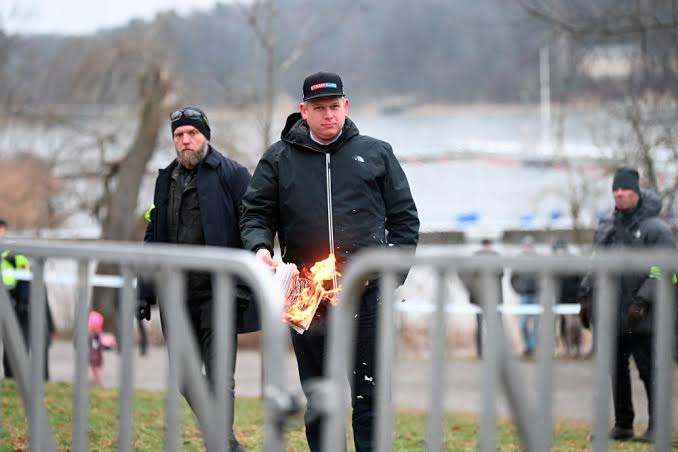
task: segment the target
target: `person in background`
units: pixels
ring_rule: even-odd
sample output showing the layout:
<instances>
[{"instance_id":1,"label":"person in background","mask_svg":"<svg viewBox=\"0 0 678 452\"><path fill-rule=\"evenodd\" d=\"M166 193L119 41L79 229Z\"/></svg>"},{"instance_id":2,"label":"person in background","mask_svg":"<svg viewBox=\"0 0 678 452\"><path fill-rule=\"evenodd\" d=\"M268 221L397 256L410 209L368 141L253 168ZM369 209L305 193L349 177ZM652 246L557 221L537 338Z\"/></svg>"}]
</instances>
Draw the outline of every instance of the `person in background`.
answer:
<instances>
[{"instance_id":1,"label":"person in background","mask_svg":"<svg viewBox=\"0 0 678 452\"><path fill-rule=\"evenodd\" d=\"M538 305L538 283L536 274L532 273L522 273L514 272L511 277L510 281L513 288L520 296L520 302L522 306ZM524 346L523 356L528 357L532 357L535 353L537 342L539 322L539 314L521 314L519 317L521 333L523 338ZM520 255L525 257L536 256L534 236L528 235L523 238L522 243L522 250Z\"/></svg>"},{"instance_id":2,"label":"person in background","mask_svg":"<svg viewBox=\"0 0 678 452\"><path fill-rule=\"evenodd\" d=\"M7 250L0 251L2 279L4 286L8 290L13 306L19 328L21 332L24 344L28 348L30 341L30 324L30 298L31 282L20 278L9 273L15 271L30 272L30 263L26 256L12 253ZM43 376L45 380L49 380L49 351L55 329L52 315L48 300L47 293L45 293L46 314L45 333L45 346L43 368ZM8 359L7 353L3 353L3 360L4 374L6 378L14 378L14 373ZM0 240L8 234L8 224L6 220L0 218Z\"/></svg>"},{"instance_id":3,"label":"person in background","mask_svg":"<svg viewBox=\"0 0 678 452\"><path fill-rule=\"evenodd\" d=\"M90 311L88 318L89 342L89 363L92 376L92 381L94 385L101 386L102 382L101 376L103 365L103 352L104 346L102 340L102 336L104 320L103 315L96 311Z\"/></svg>"},{"instance_id":4,"label":"person in background","mask_svg":"<svg viewBox=\"0 0 678 452\"><path fill-rule=\"evenodd\" d=\"M621 441L634 439L633 421L635 415L633 405L629 361L632 356L647 395L649 423L647 430L635 440L643 442L654 442L654 382L653 343L654 309L658 281L663 270L657 267L650 267L646 272L621 274L618 279L618 303L616 328L610 334L617 334L617 345L611 376L614 405L615 423L609 434L611 439ZM672 230L659 216L662 200L656 192L639 189L639 172L634 168L624 166L615 170L612 186L612 194L615 206L612 216L601 220L594 235L594 247L621 250L675 249L676 245ZM592 324L593 302L593 279L590 274L583 279L579 297L582 304L582 320L585 326ZM594 334L604 334L600 330Z\"/></svg>"},{"instance_id":5,"label":"person in background","mask_svg":"<svg viewBox=\"0 0 678 452\"><path fill-rule=\"evenodd\" d=\"M473 273L460 274L462 281L466 287L469 294L469 302L474 305L480 306L482 294L481 277L480 272L471 272ZM477 356L482 358L483 313L476 313L476 323L475 340ZM499 253L494 249L492 240L488 238L484 238L481 242L481 248L476 251L473 255L480 256L499 256ZM497 275L497 292L499 295L498 305L502 303L502 287L503 271Z\"/></svg>"},{"instance_id":6,"label":"person in background","mask_svg":"<svg viewBox=\"0 0 678 452\"><path fill-rule=\"evenodd\" d=\"M582 335L582 325L578 314L564 314L559 317L559 333L561 340L565 347L567 356L573 358L577 358L581 356ZM577 303L577 297L583 275L571 274L560 275L558 282L558 292L556 304L573 304ZM552 244L552 253L557 256L565 256L569 254L568 245L565 240L559 239Z\"/></svg>"}]
</instances>

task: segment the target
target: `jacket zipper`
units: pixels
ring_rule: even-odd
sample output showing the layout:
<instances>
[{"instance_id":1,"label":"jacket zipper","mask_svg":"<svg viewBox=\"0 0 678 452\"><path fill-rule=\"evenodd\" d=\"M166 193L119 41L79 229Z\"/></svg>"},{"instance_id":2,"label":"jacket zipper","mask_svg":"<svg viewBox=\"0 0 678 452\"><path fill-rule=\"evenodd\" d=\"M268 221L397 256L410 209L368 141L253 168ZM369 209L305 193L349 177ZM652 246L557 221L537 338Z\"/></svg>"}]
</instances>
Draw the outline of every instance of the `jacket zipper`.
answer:
<instances>
[{"instance_id":1,"label":"jacket zipper","mask_svg":"<svg viewBox=\"0 0 678 452\"><path fill-rule=\"evenodd\" d=\"M325 165L326 167L327 198L328 220L329 248L330 254L334 254L334 242L333 225L332 202L331 175L330 153L326 153ZM336 290L337 284L336 271L333 275L333 290Z\"/></svg>"}]
</instances>

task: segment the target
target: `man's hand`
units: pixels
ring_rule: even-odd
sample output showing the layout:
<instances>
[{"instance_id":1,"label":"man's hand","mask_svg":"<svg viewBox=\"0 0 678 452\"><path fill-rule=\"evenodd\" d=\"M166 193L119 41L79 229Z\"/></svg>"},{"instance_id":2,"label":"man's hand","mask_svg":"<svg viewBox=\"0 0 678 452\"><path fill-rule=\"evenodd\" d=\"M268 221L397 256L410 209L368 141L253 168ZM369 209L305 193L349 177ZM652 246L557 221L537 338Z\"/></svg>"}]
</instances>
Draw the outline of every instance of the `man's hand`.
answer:
<instances>
[{"instance_id":1,"label":"man's hand","mask_svg":"<svg viewBox=\"0 0 678 452\"><path fill-rule=\"evenodd\" d=\"M273 259L269 250L265 248L260 248L256 253L256 258L272 269L274 269L277 267L277 263Z\"/></svg>"},{"instance_id":2,"label":"man's hand","mask_svg":"<svg viewBox=\"0 0 678 452\"><path fill-rule=\"evenodd\" d=\"M627 313L627 318L630 324L634 324L642 320L645 316L646 312L646 307L644 302L634 301L629 307Z\"/></svg>"},{"instance_id":3,"label":"man's hand","mask_svg":"<svg viewBox=\"0 0 678 452\"><path fill-rule=\"evenodd\" d=\"M151 316L151 305L145 300L138 300L136 315L137 319L141 320L145 319L150 322Z\"/></svg>"}]
</instances>

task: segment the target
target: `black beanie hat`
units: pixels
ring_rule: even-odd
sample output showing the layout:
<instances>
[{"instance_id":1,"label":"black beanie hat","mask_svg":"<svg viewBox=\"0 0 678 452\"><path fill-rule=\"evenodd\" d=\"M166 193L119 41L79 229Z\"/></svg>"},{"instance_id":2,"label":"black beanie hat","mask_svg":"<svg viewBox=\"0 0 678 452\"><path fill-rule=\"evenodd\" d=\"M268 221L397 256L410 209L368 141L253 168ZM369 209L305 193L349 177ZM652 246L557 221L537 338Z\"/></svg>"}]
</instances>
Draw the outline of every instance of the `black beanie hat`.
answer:
<instances>
[{"instance_id":1,"label":"black beanie hat","mask_svg":"<svg viewBox=\"0 0 678 452\"><path fill-rule=\"evenodd\" d=\"M171 126L172 135L174 133L175 129L181 126L189 125L194 127L198 130L205 136L208 141L211 137L211 131L207 117L201 109L194 107L184 107L177 110L170 114Z\"/></svg>"},{"instance_id":2,"label":"black beanie hat","mask_svg":"<svg viewBox=\"0 0 678 452\"><path fill-rule=\"evenodd\" d=\"M637 170L633 168L627 167L620 167L615 172L613 180L612 191L614 191L620 188L623 189L629 189L634 191L640 195L639 182L639 174Z\"/></svg>"}]
</instances>

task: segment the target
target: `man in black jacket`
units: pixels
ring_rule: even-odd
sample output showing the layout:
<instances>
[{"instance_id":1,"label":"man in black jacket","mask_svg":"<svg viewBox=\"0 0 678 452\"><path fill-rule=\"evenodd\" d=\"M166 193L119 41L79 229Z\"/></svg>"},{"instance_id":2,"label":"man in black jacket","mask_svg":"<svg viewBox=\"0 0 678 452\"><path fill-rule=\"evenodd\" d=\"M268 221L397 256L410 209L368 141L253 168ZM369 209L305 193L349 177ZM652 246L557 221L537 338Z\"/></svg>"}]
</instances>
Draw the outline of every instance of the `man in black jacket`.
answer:
<instances>
[{"instance_id":1,"label":"man in black jacket","mask_svg":"<svg viewBox=\"0 0 678 452\"><path fill-rule=\"evenodd\" d=\"M653 365L653 317L657 280L662 271L653 267L644 273L622 274L619 279L619 302L617 314L617 349L612 373L612 383L615 417L615 424L610 433L611 440L628 440L634 437L633 425L634 415L629 364L629 358L633 357L644 385L648 401L649 426L646 432L636 439L643 441L653 441L653 398L654 392ZM661 207L661 200L656 193L639 190L639 175L636 169L621 166L615 173L612 188L615 204L613 218L601 220L594 237L594 246L619 249L660 248L675 249L674 237L668 225L658 217ZM591 279L587 274L582 285L581 294L588 295L592 294ZM584 324L590 324L592 307L583 304ZM590 296L581 300L590 303Z\"/></svg>"},{"instance_id":2,"label":"man in black jacket","mask_svg":"<svg viewBox=\"0 0 678 452\"><path fill-rule=\"evenodd\" d=\"M416 246L418 239L419 220L406 177L388 143L360 134L355 124L347 116L349 101L344 95L342 79L336 74L320 72L306 78L303 85L303 101L300 105L300 112L289 116L280 141L272 145L260 160L242 203L241 230L245 248L254 251L261 261L275 269L276 264L272 257L274 237L278 233L283 261L296 264L300 268L307 268L333 254L340 269L355 252L363 248L377 246ZM378 288L373 284L367 286L361 300L357 317L356 358L350 382L352 391L352 422L356 451L373 450L373 405L375 397L375 355L377 306L379 301ZM303 335L291 332L300 377L302 384L323 375L326 332L322 325L323 312L327 305L323 302L308 331ZM311 451L319 451L321 446L320 420L306 417L306 435Z\"/></svg>"},{"instance_id":3,"label":"man in black jacket","mask_svg":"<svg viewBox=\"0 0 678 452\"><path fill-rule=\"evenodd\" d=\"M582 328L581 321L578 315L574 314L564 314L559 317L559 334L568 356L573 358L581 356ZM582 278L581 274L560 274L558 280L558 288L556 302L558 304L564 304L577 303L577 298ZM558 239L552 245L552 251L555 256L565 256L570 254L568 250L568 245L566 241L562 239Z\"/></svg>"},{"instance_id":4,"label":"man in black jacket","mask_svg":"<svg viewBox=\"0 0 678 452\"><path fill-rule=\"evenodd\" d=\"M153 207L147 215L148 224L145 235L145 242L155 242L242 248L239 227L239 212L241 199L250 180L250 174L246 168L234 161L225 157L210 144L211 130L207 117L202 110L192 107L185 107L170 114L171 126L177 157L168 167L160 170L156 181ZM190 323L211 385L217 384L213 380L215 352L212 311L213 305L211 274L189 270L186 280L186 305ZM249 303L247 289L239 285L237 289L237 333L254 331L259 329L254 303ZM138 317L150 319L150 305L154 300L154 295L144 284L140 293L141 300L137 313ZM231 402L234 398L234 380L236 341L234 336L232 354L232 365L229 376L228 386ZM229 424L231 450L242 450ZM190 405L192 396L187 391L182 391Z\"/></svg>"}]
</instances>

